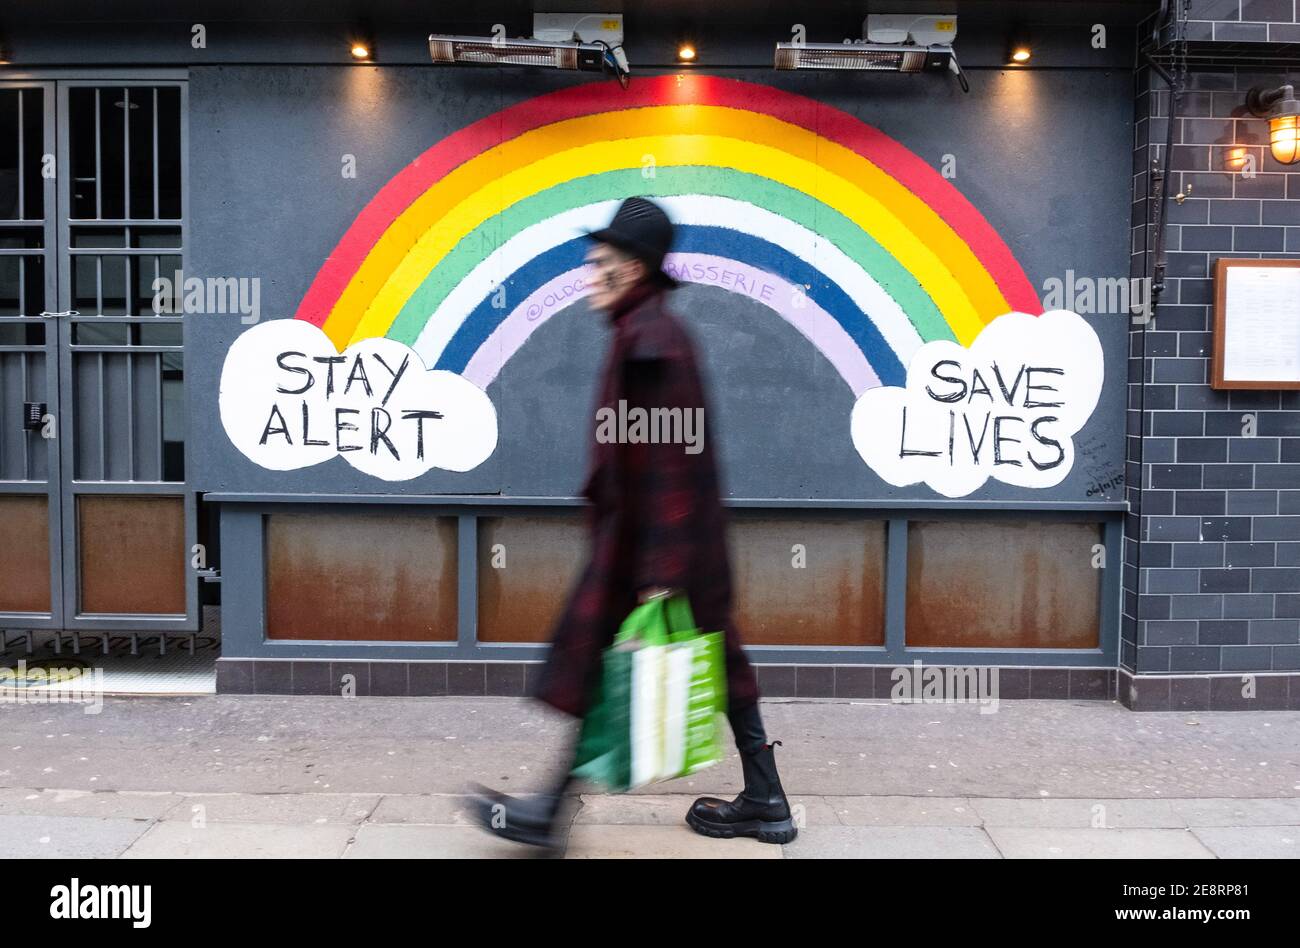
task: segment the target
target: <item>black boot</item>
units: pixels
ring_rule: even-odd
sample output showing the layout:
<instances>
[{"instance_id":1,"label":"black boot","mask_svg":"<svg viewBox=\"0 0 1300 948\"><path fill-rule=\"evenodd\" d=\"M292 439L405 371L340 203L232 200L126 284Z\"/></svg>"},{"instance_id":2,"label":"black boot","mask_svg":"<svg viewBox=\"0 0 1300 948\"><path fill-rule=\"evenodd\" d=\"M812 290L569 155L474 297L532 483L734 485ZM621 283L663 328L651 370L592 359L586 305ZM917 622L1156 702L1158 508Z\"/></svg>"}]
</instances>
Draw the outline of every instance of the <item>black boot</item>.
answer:
<instances>
[{"instance_id":1,"label":"black boot","mask_svg":"<svg viewBox=\"0 0 1300 948\"><path fill-rule=\"evenodd\" d=\"M731 802L711 796L697 799L686 816L687 823L698 832L714 838L753 837L769 843L789 843L798 834L775 765L773 745L767 742L757 704L729 714L740 755L745 784L744 791Z\"/></svg>"},{"instance_id":2,"label":"black boot","mask_svg":"<svg viewBox=\"0 0 1300 948\"><path fill-rule=\"evenodd\" d=\"M499 837L555 851L560 848L562 837L559 816L566 790L575 782L575 777L567 769L545 792L529 797L512 797L478 784L473 785L473 792L467 801L470 814L481 826Z\"/></svg>"}]
</instances>

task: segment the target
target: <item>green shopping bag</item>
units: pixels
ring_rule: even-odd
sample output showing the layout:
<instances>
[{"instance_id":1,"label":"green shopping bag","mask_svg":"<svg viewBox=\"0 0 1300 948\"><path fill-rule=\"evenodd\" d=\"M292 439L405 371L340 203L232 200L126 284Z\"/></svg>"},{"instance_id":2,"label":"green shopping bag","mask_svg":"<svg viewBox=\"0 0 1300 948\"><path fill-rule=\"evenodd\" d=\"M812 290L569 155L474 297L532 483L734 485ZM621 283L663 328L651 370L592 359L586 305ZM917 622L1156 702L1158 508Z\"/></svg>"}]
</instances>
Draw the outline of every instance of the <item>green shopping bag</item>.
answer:
<instances>
[{"instance_id":1,"label":"green shopping bag","mask_svg":"<svg viewBox=\"0 0 1300 948\"><path fill-rule=\"evenodd\" d=\"M724 646L722 632L701 633L696 627L686 596L660 597L638 606L623 622L613 644L604 651L600 675L580 733L573 773L617 792L692 773L717 762L721 757L721 719L726 709Z\"/></svg>"}]
</instances>

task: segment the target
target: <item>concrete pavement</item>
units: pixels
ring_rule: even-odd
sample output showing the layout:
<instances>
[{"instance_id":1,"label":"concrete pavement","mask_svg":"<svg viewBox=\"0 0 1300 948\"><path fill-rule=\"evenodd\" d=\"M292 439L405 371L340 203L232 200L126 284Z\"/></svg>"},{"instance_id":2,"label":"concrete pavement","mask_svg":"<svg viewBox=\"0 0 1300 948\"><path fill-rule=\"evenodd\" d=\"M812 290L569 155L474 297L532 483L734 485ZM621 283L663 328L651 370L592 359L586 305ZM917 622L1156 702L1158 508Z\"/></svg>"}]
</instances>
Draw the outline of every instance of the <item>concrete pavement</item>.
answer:
<instances>
[{"instance_id":1,"label":"concrete pavement","mask_svg":"<svg viewBox=\"0 0 1300 948\"><path fill-rule=\"evenodd\" d=\"M893 704L883 701L784 699L763 702L767 727L801 831L789 846L707 839L690 831L681 818L697 794L734 795L741 787L735 754L708 771L629 795L606 795L585 786L568 807L566 857L756 858L887 857L1029 858L1188 858L1300 856L1300 714L1293 712L1131 713L1116 703L1085 701L1004 701L992 715L973 705ZM188 698L108 698L97 715L75 705L0 703L0 857L531 857L533 850L496 840L468 822L459 795L470 780L515 794L541 788L573 724L531 701L507 698L384 698L212 696Z\"/></svg>"}]
</instances>

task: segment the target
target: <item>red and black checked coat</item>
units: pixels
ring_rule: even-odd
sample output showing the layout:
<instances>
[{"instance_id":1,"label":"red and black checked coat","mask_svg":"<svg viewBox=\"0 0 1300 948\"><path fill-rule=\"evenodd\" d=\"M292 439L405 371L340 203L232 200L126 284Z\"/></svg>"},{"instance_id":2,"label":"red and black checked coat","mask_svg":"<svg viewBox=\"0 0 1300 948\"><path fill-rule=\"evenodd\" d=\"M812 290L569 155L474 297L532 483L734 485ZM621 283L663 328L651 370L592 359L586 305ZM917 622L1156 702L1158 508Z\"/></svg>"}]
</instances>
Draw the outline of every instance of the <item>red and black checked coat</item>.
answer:
<instances>
[{"instance_id":1,"label":"red and black checked coat","mask_svg":"<svg viewBox=\"0 0 1300 948\"><path fill-rule=\"evenodd\" d=\"M599 675L602 650L611 643L622 621L637 604L638 590L656 586L686 590L700 629L724 632L729 706L734 710L758 701L756 676L744 653L731 615L732 589L725 530L726 517L719 493L709 415L691 341L681 324L665 308L665 291L652 284L643 284L630 291L611 317L614 333L591 422L591 463L583 494L589 501L590 557L554 630L550 653L531 694L565 713L582 716ZM683 443L602 443L596 439L597 411L605 406L617 413L620 399L626 399L627 407L705 409L701 451L691 455Z\"/></svg>"}]
</instances>

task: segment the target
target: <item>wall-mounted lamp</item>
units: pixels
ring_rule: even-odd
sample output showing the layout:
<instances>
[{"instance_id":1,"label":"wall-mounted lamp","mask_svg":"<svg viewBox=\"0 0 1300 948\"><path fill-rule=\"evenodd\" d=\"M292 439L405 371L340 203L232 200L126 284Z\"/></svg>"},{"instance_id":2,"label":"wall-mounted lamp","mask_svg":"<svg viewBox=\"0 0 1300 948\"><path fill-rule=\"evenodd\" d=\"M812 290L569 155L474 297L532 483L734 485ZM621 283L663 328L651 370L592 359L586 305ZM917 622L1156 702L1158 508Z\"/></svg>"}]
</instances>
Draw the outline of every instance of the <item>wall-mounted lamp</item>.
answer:
<instances>
[{"instance_id":1,"label":"wall-mounted lamp","mask_svg":"<svg viewBox=\"0 0 1300 948\"><path fill-rule=\"evenodd\" d=\"M697 52L693 43L687 42L683 42L678 45L677 56L677 62L687 64L696 62Z\"/></svg>"},{"instance_id":2,"label":"wall-mounted lamp","mask_svg":"<svg viewBox=\"0 0 1300 948\"><path fill-rule=\"evenodd\" d=\"M1250 90L1246 100L1247 107L1254 116L1268 119L1270 127L1270 149L1275 160L1282 164L1293 164L1300 160L1300 101L1296 99L1293 85L1282 85L1272 89L1257 87Z\"/></svg>"},{"instance_id":3,"label":"wall-mounted lamp","mask_svg":"<svg viewBox=\"0 0 1300 948\"><path fill-rule=\"evenodd\" d=\"M352 58L356 60L368 60L372 54L368 44L361 41L354 41L351 46L350 51Z\"/></svg>"}]
</instances>

